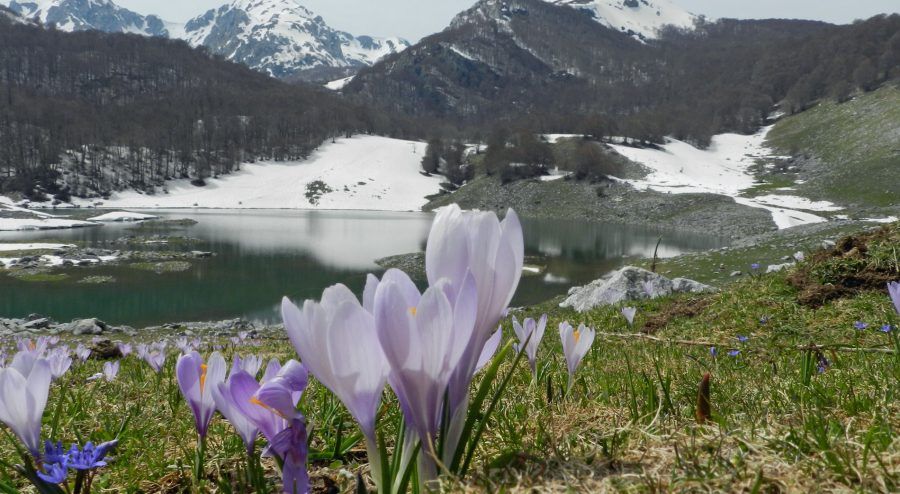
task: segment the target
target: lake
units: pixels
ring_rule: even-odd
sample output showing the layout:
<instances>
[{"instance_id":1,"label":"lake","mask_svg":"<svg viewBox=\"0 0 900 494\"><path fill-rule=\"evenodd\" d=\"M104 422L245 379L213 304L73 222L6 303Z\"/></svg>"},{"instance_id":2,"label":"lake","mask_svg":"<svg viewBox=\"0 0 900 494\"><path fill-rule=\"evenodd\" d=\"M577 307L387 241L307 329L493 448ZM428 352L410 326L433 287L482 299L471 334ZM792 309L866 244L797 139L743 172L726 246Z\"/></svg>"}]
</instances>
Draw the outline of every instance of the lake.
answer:
<instances>
[{"instance_id":1,"label":"lake","mask_svg":"<svg viewBox=\"0 0 900 494\"><path fill-rule=\"evenodd\" d=\"M199 222L193 226L148 231L135 229L133 224L111 224L96 228L25 232L0 232L0 242L62 242L109 249L129 249L133 248L109 243L126 235L144 236L156 233L194 237L197 242L165 248L215 252L215 257L196 261L187 272L158 274L121 266L69 268L70 280L60 282L26 282L0 274L0 317L22 317L35 312L63 321L84 317L97 317L108 322L140 327L168 322L217 320L240 317L269 322L279 320L277 309L283 294L297 300L320 297L322 289L335 283L344 283L359 294L368 272L382 273L374 261L383 257L423 250L433 215L426 213L260 210L175 210L150 212L168 219L190 218ZM726 242L716 237L629 226L555 220L523 219L527 255L542 256L547 269L540 274L523 276L513 306L539 302L567 291L569 287L586 283L635 259L652 256L658 237L664 237L659 250L660 258L720 247ZM86 276L114 276L116 283L95 285L75 283Z\"/></svg>"}]
</instances>

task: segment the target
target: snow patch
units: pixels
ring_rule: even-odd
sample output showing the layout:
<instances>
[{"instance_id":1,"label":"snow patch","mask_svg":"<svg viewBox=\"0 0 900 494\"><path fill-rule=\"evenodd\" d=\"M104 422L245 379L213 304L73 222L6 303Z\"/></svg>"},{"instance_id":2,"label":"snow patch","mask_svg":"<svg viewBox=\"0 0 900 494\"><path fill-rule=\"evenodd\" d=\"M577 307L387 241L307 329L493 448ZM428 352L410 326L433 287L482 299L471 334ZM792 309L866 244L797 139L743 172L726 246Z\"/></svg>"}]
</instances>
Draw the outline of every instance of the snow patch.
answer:
<instances>
[{"instance_id":1,"label":"snow patch","mask_svg":"<svg viewBox=\"0 0 900 494\"><path fill-rule=\"evenodd\" d=\"M141 209L172 208L283 209L418 211L427 203L426 197L440 192L441 177L427 177L420 173L420 163L426 147L426 143L373 136L357 136L324 145L307 160L291 162L265 162L242 165L240 171L218 178L208 179L205 186L198 187L185 180L168 182L163 192L151 196L133 191L117 193L97 206L108 208ZM90 205L91 201L84 200L81 205Z\"/></svg>"},{"instance_id":2,"label":"snow patch","mask_svg":"<svg viewBox=\"0 0 900 494\"><path fill-rule=\"evenodd\" d=\"M103 222L129 222L150 220L160 218L157 216L132 212L111 212L95 217L89 218L88 221Z\"/></svg>"},{"instance_id":3,"label":"snow patch","mask_svg":"<svg viewBox=\"0 0 900 494\"><path fill-rule=\"evenodd\" d=\"M753 135L725 134L714 136L708 149L702 150L676 139L666 139L666 143L660 148L639 148L616 144L610 145L613 149L630 160L642 164L650 170L650 174L642 180L622 180L640 189L678 194L687 193L702 193L730 196L739 204L769 211L779 229L806 224L825 222L826 218L809 212L831 212L843 209L827 201L812 201L806 198L791 195L771 194L754 197L742 197L743 193L758 184L750 169L759 159L771 157L773 153L765 146L765 138L772 127L770 126Z\"/></svg>"},{"instance_id":4,"label":"snow patch","mask_svg":"<svg viewBox=\"0 0 900 494\"><path fill-rule=\"evenodd\" d=\"M629 6L629 2L622 0L543 0L549 3L566 6L590 13L596 21L612 29L631 34L638 40L655 39L659 36L660 31L666 26L673 26L683 29L693 29L697 17L681 8L670 0L632 0L633 6Z\"/></svg>"},{"instance_id":5,"label":"snow patch","mask_svg":"<svg viewBox=\"0 0 900 494\"><path fill-rule=\"evenodd\" d=\"M355 76L352 76L340 79L326 83L325 86L328 89L335 91L339 91L341 90L354 79Z\"/></svg>"},{"instance_id":6,"label":"snow patch","mask_svg":"<svg viewBox=\"0 0 900 494\"><path fill-rule=\"evenodd\" d=\"M69 244L43 243L0 243L0 252L20 251L41 250L57 250L73 248L76 246L75 245Z\"/></svg>"}]
</instances>

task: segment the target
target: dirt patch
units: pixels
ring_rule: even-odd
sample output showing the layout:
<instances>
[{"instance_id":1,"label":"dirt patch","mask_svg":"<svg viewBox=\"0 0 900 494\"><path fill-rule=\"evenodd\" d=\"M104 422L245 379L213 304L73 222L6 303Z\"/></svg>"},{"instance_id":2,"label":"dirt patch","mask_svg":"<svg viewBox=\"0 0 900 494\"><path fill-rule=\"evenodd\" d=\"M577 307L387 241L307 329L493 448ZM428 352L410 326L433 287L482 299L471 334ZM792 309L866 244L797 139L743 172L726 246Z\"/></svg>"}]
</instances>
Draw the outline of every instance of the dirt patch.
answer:
<instances>
[{"instance_id":1,"label":"dirt patch","mask_svg":"<svg viewBox=\"0 0 900 494\"><path fill-rule=\"evenodd\" d=\"M663 329L673 320L681 318L693 318L703 313L712 303L711 297L703 297L701 298L692 298L667 305L662 312L651 317L646 321L641 331L645 334L654 334Z\"/></svg>"},{"instance_id":2,"label":"dirt patch","mask_svg":"<svg viewBox=\"0 0 900 494\"><path fill-rule=\"evenodd\" d=\"M831 301L852 296L864 291L875 290L883 290L888 282L900 280L900 233L896 225L883 227L867 232L842 238L832 248L819 251L806 262L799 266L788 278L788 283L794 288L798 290L797 299L800 304L808 307L817 308Z\"/></svg>"}]
</instances>

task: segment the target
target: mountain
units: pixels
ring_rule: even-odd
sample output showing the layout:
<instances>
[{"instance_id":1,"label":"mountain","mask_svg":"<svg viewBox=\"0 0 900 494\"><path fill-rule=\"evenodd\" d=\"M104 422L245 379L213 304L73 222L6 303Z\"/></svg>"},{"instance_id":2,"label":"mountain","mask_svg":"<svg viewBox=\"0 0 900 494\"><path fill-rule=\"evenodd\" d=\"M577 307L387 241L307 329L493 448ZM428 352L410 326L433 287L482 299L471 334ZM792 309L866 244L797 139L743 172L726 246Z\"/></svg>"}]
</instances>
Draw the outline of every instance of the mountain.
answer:
<instances>
[{"instance_id":1,"label":"mountain","mask_svg":"<svg viewBox=\"0 0 900 494\"><path fill-rule=\"evenodd\" d=\"M46 25L53 25L64 32L94 30L113 33L130 33L164 37L169 36L170 25L155 15L145 16L119 6L110 0L11 0L8 4L9 9L27 19L37 20Z\"/></svg>"},{"instance_id":2,"label":"mountain","mask_svg":"<svg viewBox=\"0 0 900 494\"><path fill-rule=\"evenodd\" d=\"M330 28L323 19L299 4L297 0L237 0L196 17L182 25L165 21L154 15L145 16L117 5L111 0L0 0L8 2L9 9L24 18L41 22L66 32L94 30L111 33L128 33L185 40L193 47L203 46L213 53L276 77L329 80L350 75L361 67L369 66L386 55L401 51L410 45L401 38L379 38L368 36L357 36Z\"/></svg>"},{"instance_id":3,"label":"mountain","mask_svg":"<svg viewBox=\"0 0 900 494\"><path fill-rule=\"evenodd\" d=\"M790 111L797 111L820 98L861 88L868 90L890 78L892 40L900 28L900 16L879 16L847 27L802 20L745 20L723 19L712 22L693 16L662 1L610 1L480 0L471 8L457 15L446 30L425 38L408 49L359 72L342 90L345 96L390 110L433 119L443 124L474 126L484 133L498 127L554 133L561 132L632 136L646 141L658 141L666 134L702 147L708 145L712 135L724 132L752 133L762 125L780 102Z\"/></svg>"},{"instance_id":4,"label":"mountain","mask_svg":"<svg viewBox=\"0 0 900 494\"><path fill-rule=\"evenodd\" d=\"M330 28L323 19L293 0L236 0L217 9L210 10L186 23L183 36L191 45L207 47L211 51L276 77L289 77L310 69L354 69L371 65L386 55L401 51L410 45L401 38L376 38L368 36L356 36Z\"/></svg>"}]
</instances>

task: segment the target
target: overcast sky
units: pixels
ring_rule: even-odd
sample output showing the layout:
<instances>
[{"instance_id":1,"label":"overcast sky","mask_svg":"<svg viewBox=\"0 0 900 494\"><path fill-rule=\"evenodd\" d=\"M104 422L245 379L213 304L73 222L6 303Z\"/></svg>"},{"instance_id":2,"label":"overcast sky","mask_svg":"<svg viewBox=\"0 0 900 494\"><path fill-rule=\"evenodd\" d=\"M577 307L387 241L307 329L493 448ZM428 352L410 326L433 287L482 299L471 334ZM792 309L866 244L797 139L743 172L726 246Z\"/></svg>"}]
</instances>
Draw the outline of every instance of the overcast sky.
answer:
<instances>
[{"instance_id":1,"label":"overcast sky","mask_svg":"<svg viewBox=\"0 0 900 494\"><path fill-rule=\"evenodd\" d=\"M455 14L473 5L476 0L295 0L320 15L334 28L347 31L356 35L365 34L379 36L400 36L412 41L441 30L446 26ZM696 14L703 14L710 18L726 17L749 18L798 18L822 20L835 23L848 23L860 18L867 18L879 13L891 13L900 12L900 1L894 0L675 0L675 3ZM182 22L230 0L114 0L119 4L144 14L156 14L167 20Z\"/></svg>"}]
</instances>

